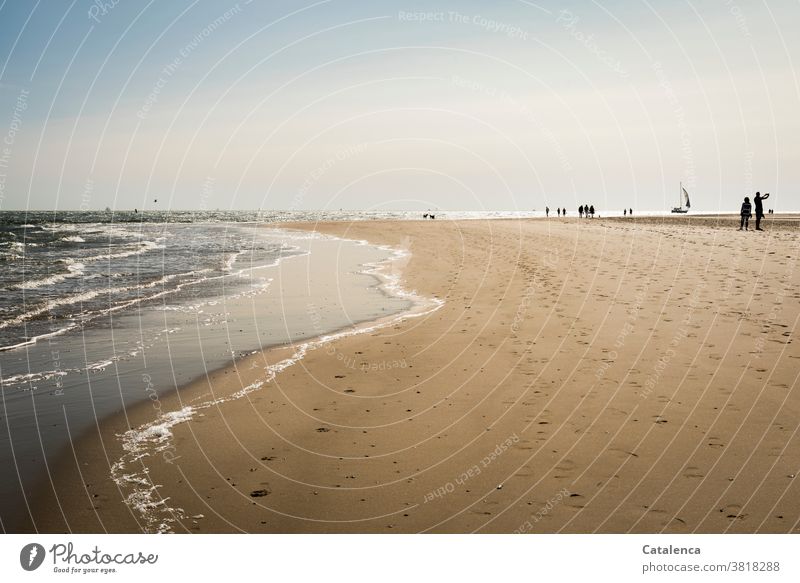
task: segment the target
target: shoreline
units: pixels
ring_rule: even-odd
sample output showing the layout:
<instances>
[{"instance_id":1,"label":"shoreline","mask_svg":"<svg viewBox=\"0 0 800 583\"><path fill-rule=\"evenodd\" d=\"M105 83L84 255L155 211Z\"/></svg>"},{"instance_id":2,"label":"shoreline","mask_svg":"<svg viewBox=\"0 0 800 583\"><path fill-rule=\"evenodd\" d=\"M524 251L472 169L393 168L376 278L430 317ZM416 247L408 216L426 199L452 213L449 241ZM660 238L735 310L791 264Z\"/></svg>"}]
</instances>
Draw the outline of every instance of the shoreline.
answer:
<instances>
[{"instance_id":1,"label":"shoreline","mask_svg":"<svg viewBox=\"0 0 800 583\"><path fill-rule=\"evenodd\" d=\"M100 430L108 435L108 428L113 427L119 442L107 449L117 452L117 462L110 466L110 478L116 483L118 492L122 495L121 480L135 485L142 476L127 475L119 464L133 453L134 458L143 453L140 448L152 443L151 436L156 435L156 446L160 446L160 436L171 436L169 429L175 424L187 422L200 410L244 397L268 383L279 373L301 361L306 351L318 349L337 339L376 331L399 320L422 316L441 307L441 302L430 298L421 297L412 290L405 290L399 283L398 273L394 273L396 265L407 259L407 252L384 245L374 245L365 240L323 235L324 238L378 249L391 253L387 259L361 264L358 273L375 278L377 290L388 297L401 298L411 303L408 308L397 313L344 325L330 330L323 330L319 321L314 321L314 334L302 340L274 344L237 355L228 362L206 372L199 374L169 391L153 389L148 395L119 412L110 414L99 420ZM231 394L213 397L213 384L207 380L227 375L232 370L253 367L262 357L267 363L264 378ZM149 489L132 491L127 497L131 505L160 506L162 501L149 500ZM97 433L95 429L88 429L76 436L77 449L94 448L97 452ZM210 402L183 406L178 410L163 412L162 401L169 400L181 404L188 402L193 403L204 396L206 386L210 387L213 398ZM42 477L33 497L40 502L51 497L52 486L48 479L52 472L48 469L47 475ZM121 428L131 419L147 419L145 413L151 412L151 406L159 413L156 418L121 433ZM293 229L283 224L266 223L259 228L308 234L309 230ZM52 474L67 474L73 462L58 461ZM167 463L172 463L177 459L171 455L171 447L160 450ZM279 258L276 263L266 267L277 267L282 260L305 256L310 251L301 255ZM102 450L105 454L109 440L105 440ZM144 433L143 437L131 434Z\"/></svg>"},{"instance_id":2,"label":"shoreline","mask_svg":"<svg viewBox=\"0 0 800 583\"><path fill-rule=\"evenodd\" d=\"M538 455L549 458L540 448L538 450L534 446L540 441L525 433L543 421L549 424L557 423L558 433L567 426L573 425L574 407L585 407L589 395L581 396L581 386L588 378L593 386L621 382L617 377L621 371L619 366L633 355L624 354L619 346L614 359L604 365L602 360L590 367L590 371L580 372L573 368L574 382L570 383L560 373L546 372L561 358L553 356L546 361L542 360L542 354L533 359L542 363L543 370L536 371L536 367L527 372L528 365L523 365L523 358L539 344L567 347L572 346L569 350L590 352L591 346L582 345L579 334L574 336L575 323L566 328L551 323L568 317L559 308L558 298L567 292L563 286L559 289L557 280L565 274L552 274L543 268L547 266L540 257L538 263L542 269L529 270L525 261L519 262L525 248L523 241L555 236L558 243L555 247L560 251L555 256L562 267L567 251L572 250L573 260L578 247L568 243L574 238L578 240L584 232L589 235L589 240L597 240L598 247L606 238L598 232L609 228L603 223L606 219L579 221L575 216L554 223L553 228L561 231L551 235L546 221L536 221L534 226L522 221L485 221L486 225L473 226L441 221L441 223L419 221L416 225L388 223L376 226L343 223L307 224L300 226L305 229L316 229L346 235L352 230L370 236L370 244L402 240L404 227L412 231L412 237L435 242L440 237L421 230L434 228L444 228L453 235L447 238L447 245L443 237L442 244L448 252L456 251L453 256L458 259L459 249L449 241L455 236L467 237L473 244L487 236L490 246L493 246L493 229L499 233L497 236L504 237L503 241L517 244L518 256L514 256L514 246L506 245L497 244L496 255L502 254L510 258L499 265L508 265L510 278L495 277L489 285L500 294L500 304L494 306L494 310L502 319L505 339L502 334L498 335L499 329L484 338L483 335L498 324L491 319L482 318L483 327L471 334L477 345L477 339L482 339L481 348L490 339L497 338L503 346L511 339L510 353L499 352L500 348L495 346L494 357L486 360L482 367L480 363L482 357L468 359L463 364L465 374L455 376L464 377L443 393L436 388L435 383L450 383L446 373L450 365L440 370L441 365L431 364L429 356L419 359L419 354L424 354L425 346L420 345L421 352L408 361L425 370L425 381L407 384L408 381L400 382L399 376L408 377L409 370L389 371L392 379L397 376L397 381L389 383L390 375L375 371L382 383L399 384L395 399L400 399L396 408L410 407L416 401L412 389L440 376L442 381L436 380L432 389L438 397L422 410L428 412L420 414L422 420L426 414L434 418L423 427L423 435L428 431L425 427L438 428L431 437L413 447L404 436L390 430L397 426L400 421L414 421L417 414L408 420L399 419L389 414L382 423L366 422L372 415L356 409L351 410L352 415L337 413L334 417L341 417L341 422L338 424L326 418L322 428L327 428L325 432L306 434L307 429L299 429L308 426L307 420L301 418L309 414L313 407L305 407L305 404L323 405L331 398L323 395L345 381L337 381L337 375L330 374L332 368L334 371L342 369L321 354L307 354L307 358L300 361L303 369L300 374L297 371L288 375L295 378L298 374L311 375L307 377L312 382L324 372L326 380L320 385L321 396L312 398L303 393L287 392L302 381L278 378L274 379L273 388L277 389L280 395L254 394L253 400L245 399L250 406L246 408L241 401L236 407L237 411L208 410L208 418L200 417L176 427L172 438L179 451L186 451L187 455L182 463L186 469L178 469L171 464L158 463L152 468L155 483L163 483L168 498L179 497L178 505L186 510L186 516L174 516L175 522L183 531L236 532L238 531L298 532L386 532L386 520L380 516L393 517L403 514L406 518L413 517L413 522L406 520L409 525L403 526L401 519L390 519L400 523L395 526L401 532L414 532L424 530L455 532L475 530L482 524L481 531L510 532L526 529L524 521L508 521L508 511L495 516L496 512L478 513L473 510L476 504L492 502L492 506L500 504L506 509L524 502L523 508L535 507L532 511L527 510L536 520L529 520L531 531L587 532L587 525L595 524L601 532L623 532L622 526L628 524L635 531L642 527L655 529L662 519L660 513L652 514L645 519L646 511L637 522L631 517L631 509L625 501L636 491L622 498L611 497L623 506L622 516L612 520L611 515L606 515L604 521L598 518L584 518L576 522L576 517L582 514L602 515L614 507L607 502L590 505L591 510L585 510L588 505L575 503L572 494L577 494L577 498L587 500L588 495L580 489L577 492L573 483L569 487L563 485L563 477L559 479L558 474L573 475L581 468L581 461L564 457L560 461L556 458L549 465L556 470L556 477L541 476L532 486L539 493L526 503L524 491L519 499L519 486L512 488L512 484L495 484L487 488L495 479L495 472L499 471L500 464L505 465L507 460L513 466L525 469L531 462L516 465L517 461L524 461L527 451L536 450ZM366 336L384 338L384 343L393 342L394 336L411 338L411 335L427 338L426 342L444 342L451 345L455 359L460 359L460 353L456 350L463 342L460 340L453 342L453 339L458 338L455 321L463 326L474 316L467 310L476 306L475 303L466 301L471 297L467 295L449 298L457 305L449 305L447 312L451 316L458 313L458 317L449 321L441 314L409 325L400 317L400 324L382 326L377 334L360 334L346 338L333 338L329 344L336 345L337 354L353 355L355 358L376 358L374 354L369 357L355 357L356 354L363 354L369 349L380 354L380 347L375 342L369 343ZM349 434L378 432L380 435L375 438L376 444L388 446L388 451L379 454L377 458L380 468L365 471L377 481L377 485L349 487L343 493L338 484L326 483L328 473L335 471L338 474L346 471L339 466L353 466L360 469L359 460L362 459L362 446L357 446L350 454L342 456L344 451L323 453L328 449L326 442L321 440L328 435L346 431ZM234 391L237 385L243 385L248 378L246 367L263 360L264 363L275 362L285 357L288 346L262 351L208 375L208 378L180 389L174 397L171 394L166 400L180 404L181 402L192 402L209 393L218 398ZM114 502L113 490L106 485L92 483L91 487L80 487L79 490L86 490L89 500L96 495L99 501L94 510L84 508L81 513L75 508L68 510L69 520L63 521L76 526L80 531L93 531L91 525L111 525L120 532L128 532L141 527L133 516L127 517L119 502ZM298 440L285 441L281 447L281 439L276 440L272 449L280 449L281 471L269 468L274 461L266 458L277 457L271 454L259 457L246 452L253 451L250 433L263 430L265 402L269 396L277 401L285 398L284 406L289 405L294 409L296 420L283 420L280 414L278 422L290 435L301 435L307 444L300 449ZM418 492L416 502L406 502L409 511L404 513L402 509L386 514L377 512L378 509L387 510L391 506L389 500L393 498L387 494L377 496L375 501L372 496L362 499L376 510L371 516L353 520L353 516L342 514L343 507L355 510L358 506L359 492L389 490L398 493L398 485L406 484L407 488L399 488L400 494L410 490ZM438 285L438 289L453 290L445 281L445 287L441 288L441 282L435 278L436 273L427 275L424 263L425 258L413 253L408 267L411 269L411 276L404 271L399 277L416 281L429 291L431 288ZM434 466L420 474L419 471L405 474L411 477L411 482L387 480L387 470L393 469L392 466L387 466L381 460L395 458L394 464L411 467L408 464L425 463L423 460L432 459L439 461ZM722 523L708 517L694 524L695 532L721 532L726 526L735 532L748 532L746 523L738 518L740 513L734 515L734 520L726 517ZM265 489L253 488L250 496L237 485L239 481L253 482L247 479L247 473L242 477L242 463L252 457L250 473L261 473L267 471L268 482L264 483ZM622 287L616 287L616 299L608 309L616 311L624 306L635 306L639 314L652 309L635 295L626 295L628 292ZM475 433L460 428L458 419L473 419L467 424L472 428L486 424L474 418L476 408L485 414L492 411L496 419L492 424ZM558 507L552 513L549 511L540 517L535 502L540 498L543 505L552 498L546 495L562 492L566 487L570 494L564 500L558 499ZM531 420L528 415L519 416L512 408L520 405L534 406L537 393L547 393L548 402L534 407L537 412ZM435 420L446 413L435 413L434 410L444 405L455 406L462 412L462 416L454 419L445 418L450 420L443 426ZM594 332L595 343L599 333L600 337L609 337L606 346L612 346L621 333L616 325L609 332L603 323L605 320L598 320L599 330ZM599 421L607 408L597 412L601 417L597 417L590 428L596 423L615 429L617 437L631 432L630 422L617 427L610 420ZM637 232L617 232L618 221L612 219L610 228L614 231L610 234L629 238L632 241L627 245L629 256L633 251ZM511 374L533 375L532 385L507 385L505 379ZM234 450L237 461L221 456L217 448L222 447L218 442L219 440L230 442L239 451ZM637 458L623 456L624 463L620 467L636 463L631 461L653 451L654 456L658 450L646 441L647 446L641 450L634 448L630 450L637 452ZM687 525L688 520L679 516L680 519L661 526L666 532L683 532L687 530L682 525ZM335 411L343 406L348 410L352 409L350 397L335 389ZM540 314L544 321L538 335L524 334L525 327L529 327L531 319L538 320L537 314ZM483 394L480 385L474 386L475 379L484 375L495 380L488 385L493 387L489 394ZM652 395L657 397L658 387L664 383L667 373L655 383L655 388L647 394L639 405L652 407L653 400L646 398ZM114 434L114 427L120 427L120 420L105 421L101 428L101 437ZM537 385L543 375L552 379L552 383L560 383L555 395L546 390L547 384ZM490 281L490 272L484 273L476 288L474 284L468 286L476 294L484 295L483 282ZM424 329L429 320L444 321L436 326L444 326L431 337ZM382 400L386 407L390 401L386 401L393 393L382 393L379 389L375 395L367 396L368 402L377 402L375 399ZM464 259L469 252L477 258L487 256L474 250L476 246L463 247L466 243L462 240L461 257ZM496 432L498 436L493 444L477 447L474 445L484 441L486 433ZM255 504L259 517L265 518L261 523L250 521L246 513ZM579 475L597 473L596 458L593 464L590 457L585 463L588 464ZM559 450L568 445L569 439L563 436L554 436L546 439L554 439L554 445L560 443ZM639 380L640 392L650 379L640 370L634 373ZM659 432L674 426L661 423L661 412L656 415L655 427ZM672 493L664 496L668 507L675 501L679 509L678 501L681 499ZM519 470L511 474L516 480L511 480L512 483L517 482L526 475L530 475L530 470L520 472ZM769 523L768 532L786 532L786 530L781 530L774 518ZM475 499L469 484L480 484L482 496ZM484 298L476 315L484 310L492 310L494 299L487 304ZM548 341L539 334L545 333L548 338L553 329L566 335L558 339L558 335ZM465 387L474 387L470 390L483 397L476 403L469 393L464 395ZM449 277L451 287L459 285L458 273L442 276ZM646 229L640 235L648 245L654 233ZM799 513L796 503L787 507L791 510L783 513L788 517ZM466 344L465 350L475 350L476 354L484 354L472 341ZM703 234L708 242L716 241L713 228ZM695 302L704 303L704 288L699 288ZM656 319L653 328L659 330L659 327L670 329L660 318ZM136 411L128 411L134 423L141 413L141 406ZM508 400L502 399L498 402L491 398L494 393L506 394ZM545 298L550 297L550 303L541 304L537 301L539 295L545 293ZM465 510L455 513L447 510L452 505L463 506ZM277 427L267 426L266 435L275 437ZM503 309L505 297L515 299L508 309ZM304 510L306 515L309 508L318 514L314 517L302 518ZM410 354L415 354L410 344L398 344ZM673 435L671 443L684 440L683 433ZM434 443L444 437L451 444L448 447ZM50 531L57 521L45 520L46 530ZM685 306L671 309L675 316L680 316ZM358 395L363 391L372 388L368 385L358 384ZM280 413L280 408L267 407L267 414ZM72 494L64 496L72 505L78 497ZM473 266L463 260L461 274ZM252 429L240 434L239 422ZM498 447L503 453L491 458L487 452L497 451ZM231 384L229 378L233 372L240 382ZM437 261L433 267L442 269L448 264ZM674 361L688 356L679 352L673 356ZM595 315L584 314L583 319L594 321ZM77 451L89 447L83 440L79 445ZM634 365L629 369L628 376L641 367ZM259 502L263 499L271 503L263 509ZM273 482L287 482L287 484L295 484L277 487ZM659 234L659 238L672 237L673 233ZM597 297L614 292L613 286ZM205 459L209 467L202 469L199 465ZM791 271L790 281L797 277L797 271ZM591 282L579 278L581 287ZM449 436L450 431L465 437L463 438ZM532 255L527 261L536 264L537 259ZM587 248L594 255L598 249L591 246ZM510 438L513 443L503 448L502 445ZM637 316L637 329L644 316ZM415 451L419 447L427 452L425 455ZM210 493L214 489L216 492L222 484L222 490L219 494ZM479 470L470 474L468 470L474 466ZM462 461L453 465L453 458L461 458ZM591 498L602 497L604 486L598 494ZM438 477L428 478L424 474L431 473ZM792 399L790 402L793 408L796 407L796 400ZM186 483L190 485L188 490L179 484ZM461 443L464 446L453 448L454 443ZM621 386L617 385L615 394L620 393ZM330 499L321 503L321 495ZM316 451L316 453L303 453L301 450ZM507 416L512 418L512 423L504 420ZM787 393L786 400L792 396L791 390ZM631 397L622 398L623 402L630 401ZM482 466L488 455L490 462ZM439 469L442 466L449 468L446 472ZM512 498L508 492L513 489L515 491ZM571 268L565 270L568 279ZM666 309L666 304L654 307ZM66 474L64 469L59 470L62 476ZM342 503L341 498L353 501ZM648 343L653 342L652 331ZM562 409L561 414L551 408ZM507 475L507 467L500 474ZM208 429L203 426L210 424L214 426ZM618 454L614 454L611 459L618 459ZM406 281L406 287L415 288ZM224 479L226 473L231 474L228 479ZM697 512L692 519L698 521ZM586 334L593 329L590 324ZM591 429L583 428L581 434ZM616 493L620 487L611 488ZM253 497L256 492L266 492ZM576 307L582 314L580 304ZM501 362L500 364L494 364L498 358ZM313 487L314 493L306 491ZM308 450L313 445L317 450ZM300 458L298 460L291 460L290 457ZM711 473L717 464L711 466ZM636 481L629 483L636 487ZM553 349L545 349L548 354ZM540 388L537 391L532 388L535 386ZM720 491L728 491L720 486ZM501 427L507 430L496 431ZM666 408L673 399L668 400ZM519 394L520 387L525 389ZM361 474L348 469L351 473ZM787 232L779 233L783 237ZM289 371L292 367L280 371ZM455 375L455 369L449 373ZM698 374L697 371L686 374ZM517 226L519 233L514 233ZM423 393L420 389L415 394ZM641 499L642 493L636 495ZM547 428L538 431L540 434ZM710 333L712 328L705 330ZM412 240L411 247L416 242ZM594 270L600 269L600 264ZM480 276L481 270L476 270ZM578 381L578 387L573 386ZM686 412L691 417L691 411ZM201 500L207 500L198 505ZM599 375L602 367L603 374ZM466 454L467 461L463 461ZM504 490L495 486L502 486ZM687 342L685 338L680 341ZM674 475L671 483L675 481ZM90 441L90 436L85 441Z\"/></svg>"}]
</instances>

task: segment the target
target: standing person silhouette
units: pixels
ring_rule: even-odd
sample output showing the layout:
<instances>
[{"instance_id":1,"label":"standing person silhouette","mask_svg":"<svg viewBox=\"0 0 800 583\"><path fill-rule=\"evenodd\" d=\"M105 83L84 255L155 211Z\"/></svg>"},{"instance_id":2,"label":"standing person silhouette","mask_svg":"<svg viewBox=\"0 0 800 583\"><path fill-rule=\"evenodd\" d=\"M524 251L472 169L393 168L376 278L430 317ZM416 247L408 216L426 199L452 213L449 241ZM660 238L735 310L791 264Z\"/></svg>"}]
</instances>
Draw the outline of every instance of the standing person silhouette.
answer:
<instances>
[{"instance_id":1,"label":"standing person silhouette","mask_svg":"<svg viewBox=\"0 0 800 583\"><path fill-rule=\"evenodd\" d=\"M549 207L546 207L546 216L549 217L549 213L550 211Z\"/></svg>"},{"instance_id":2,"label":"standing person silhouette","mask_svg":"<svg viewBox=\"0 0 800 583\"><path fill-rule=\"evenodd\" d=\"M583 207L582 205L578 207L579 217L583 218Z\"/></svg>"},{"instance_id":3,"label":"standing person silhouette","mask_svg":"<svg viewBox=\"0 0 800 583\"><path fill-rule=\"evenodd\" d=\"M627 214L627 209L623 209L623 216L626 216Z\"/></svg>"},{"instance_id":4,"label":"standing person silhouette","mask_svg":"<svg viewBox=\"0 0 800 583\"><path fill-rule=\"evenodd\" d=\"M761 220L764 216L762 201L769 198L769 193L765 193L762 197L758 191L754 197L756 220L756 230L763 231L760 226Z\"/></svg>"},{"instance_id":5,"label":"standing person silhouette","mask_svg":"<svg viewBox=\"0 0 800 583\"><path fill-rule=\"evenodd\" d=\"M557 207L557 213L560 218L561 215L561 211L560 207Z\"/></svg>"},{"instance_id":6,"label":"standing person silhouette","mask_svg":"<svg viewBox=\"0 0 800 583\"><path fill-rule=\"evenodd\" d=\"M589 213L590 213L592 218L594 218L595 210L593 205L591 205L589 209Z\"/></svg>"},{"instance_id":7,"label":"standing person silhouette","mask_svg":"<svg viewBox=\"0 0 800 583\"><path fill-rule=\"evenodd\" d=\"M629 210L629 215L632 216L633 214L633 210L631 207Z\"/></svg>"},{"instance_id":8,"label":"standing person silhouette","mask_svg":"<svg viewBox=\"0 0 800 583\"><path fill-rule=\"evenodd\" d=\"M750 202L749 197L745 197L741 207L740 216L741 214L740 231L744 228L744 230L748 230L749 222L751 215L752 206Z\"/></svg>"}]
</instances>

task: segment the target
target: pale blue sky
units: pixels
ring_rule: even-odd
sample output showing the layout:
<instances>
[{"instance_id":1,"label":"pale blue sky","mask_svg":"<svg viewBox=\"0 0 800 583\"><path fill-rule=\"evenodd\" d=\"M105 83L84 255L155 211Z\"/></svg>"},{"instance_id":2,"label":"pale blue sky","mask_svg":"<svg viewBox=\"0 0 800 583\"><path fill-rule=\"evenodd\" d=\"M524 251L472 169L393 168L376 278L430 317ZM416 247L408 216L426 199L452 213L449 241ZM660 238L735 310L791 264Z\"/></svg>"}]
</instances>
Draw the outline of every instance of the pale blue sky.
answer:
<instances>
[{"instance_id":1,"label":"pale blue sky","mask_svg":"<svg viewBox=\"0 0 800 583\"><path fill-rule=\"evenodd\" d=\"M701 2L407 2L334 0L317 2L89 1L0 1L0 209L148 208L271 209L365 208L410 209L538 209L589 202L602 209L663 210L675 204L680 180L687 183L697 210L734 210L744 195L760 190L774 193L769 205L779 210L800 209L800 86L793 70L800 61L800 41L793 28L800 19L798 2L705 1Z\"/></svg>"}]
</instances>

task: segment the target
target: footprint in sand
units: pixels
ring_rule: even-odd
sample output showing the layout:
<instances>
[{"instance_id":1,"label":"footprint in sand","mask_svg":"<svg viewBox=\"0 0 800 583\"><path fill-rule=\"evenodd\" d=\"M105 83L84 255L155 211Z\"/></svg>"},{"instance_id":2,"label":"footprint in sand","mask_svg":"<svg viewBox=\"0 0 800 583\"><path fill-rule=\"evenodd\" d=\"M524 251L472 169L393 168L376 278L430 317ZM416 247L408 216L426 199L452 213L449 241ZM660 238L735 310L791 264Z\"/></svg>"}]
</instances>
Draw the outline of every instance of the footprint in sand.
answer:
<instances>
[{"instance_id":1,"label":"footprint in sand","mask_svg":"<svg viewBox=\"0 0 800 583\"><path fill-rule=\"evenodd\" d=\"M698 470L699 468L692 466L688 466L682 477L689 478L702 478L706 476Z\"/></svg>"},{"instance_id":2,"label":"footprint in sand","mask_svg":"<svg viewBox=\"0 0 800 583\"><path fill-rule=\"evenodd\" d=\"M741 513L742 506L738 504L729 504L719 509L719 512L725 515L727 519L734 520L743 520L749 515Z\"/></svg>"},{"instance_id":3,"label":"footprint in sand","mask_svg":"<svg viewBox=\"0 0 800 583\"><path fill-rule=\"evenodd\" d=\"M568 474L574 471L576 464L572 461L568 459L561 461L557 466L553 469L557 471L561 474L555 477L567 477L562 474Z\"/></svg>"},{"instance_id":4,"label":"footprint in sand","mask_svg":"<svg viewBox=\"0 0 800 583\"><path fill-rule=\"evenodd\" d=\"M617 454L624 459L630 457L637 458L640 456L636 453L626 449L618 448L610 448L609 451Z\"/></svg>"}]
</instances>

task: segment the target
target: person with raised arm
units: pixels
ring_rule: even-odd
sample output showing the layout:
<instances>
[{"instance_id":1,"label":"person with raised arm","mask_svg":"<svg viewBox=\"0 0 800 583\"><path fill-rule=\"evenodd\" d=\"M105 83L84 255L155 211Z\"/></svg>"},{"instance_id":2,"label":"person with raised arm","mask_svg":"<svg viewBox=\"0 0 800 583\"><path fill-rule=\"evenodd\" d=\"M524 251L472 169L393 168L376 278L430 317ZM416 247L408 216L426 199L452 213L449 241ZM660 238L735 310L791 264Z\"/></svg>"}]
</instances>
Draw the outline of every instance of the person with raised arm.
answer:
<instances>
[{"instance_id":1,"label":"person with raised arm","mask_svg":"<svg viewBox=\"0 0 800 583\"><path fill-rule=\"evenodd\" d=\"M762 196L758 191L754 197L756 220L756 230L763 231L763 230L760 226L761 221L764 216L763 207L762 201L769 198L769 193L766 193Z\"/></svg>"}]
</instances>

